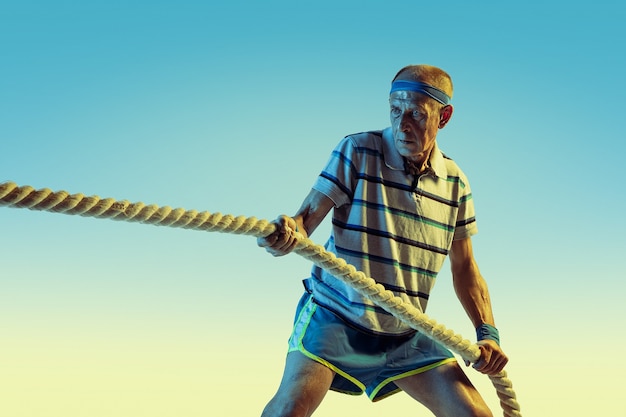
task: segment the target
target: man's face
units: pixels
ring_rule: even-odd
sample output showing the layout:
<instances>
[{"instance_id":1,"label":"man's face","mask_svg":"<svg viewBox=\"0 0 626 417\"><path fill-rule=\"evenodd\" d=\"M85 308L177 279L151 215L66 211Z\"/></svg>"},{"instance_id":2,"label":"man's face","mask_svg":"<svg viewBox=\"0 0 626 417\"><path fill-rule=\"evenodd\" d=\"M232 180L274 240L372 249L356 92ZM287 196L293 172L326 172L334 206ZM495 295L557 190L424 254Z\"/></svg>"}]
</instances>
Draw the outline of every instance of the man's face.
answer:
<instances>
[{"instance_id":1,"label":"man's face","mask_svg":"<svg viewBox=\"0 0 626 417\"><path fill-rule=\"evenodd\" d=\"M415 162L423 163L430 153L434 145L439 126L440 114L428 100L433 100L422 94L410 91L396 91L390 94L390 117L395 146L401 155Z\"/></svg>"}]
</instances>

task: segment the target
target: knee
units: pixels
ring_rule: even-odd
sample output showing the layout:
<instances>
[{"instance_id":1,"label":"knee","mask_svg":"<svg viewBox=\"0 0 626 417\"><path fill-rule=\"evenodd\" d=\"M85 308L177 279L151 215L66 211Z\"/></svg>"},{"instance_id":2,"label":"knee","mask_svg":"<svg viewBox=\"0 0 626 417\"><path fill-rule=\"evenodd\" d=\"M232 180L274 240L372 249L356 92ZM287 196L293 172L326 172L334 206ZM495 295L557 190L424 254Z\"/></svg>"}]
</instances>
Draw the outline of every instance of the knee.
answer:
<instances>
[{"instance_id":1,"label":"knee","mask_svg":"<svg viewBox=\"0 0 626 417\"><path fill-rule=\"evenodd\" d=\"M296 401L282 400L274 397L267 405L263 411L261 417L306 417L310 416L308 408L300 402Z\"/></svg>"},{"instance_id":2,"label":"knee","mask_svg":"<svg viewBox=\"0 0 626 417\"><path fill-rule=\"evenodd\" d=\"M478 405L470 411L467 415L469 417L493 417L493 415L489 408L485 405L483 403L482 405Z\"/></svg>"},{"instance_id":3,"label":"knee","mask_svg":"<svg viewBox=\"0 0 626 417\"><path fill-rule=\"evenodd\" d=\"M493 417L493 416L492 412L488 409L485 409L484 411L479 414L477 414L477 417Z\"/></svg>"},{"instance_id":4,"label":"knee","mask_svg":"<svg viewBox=\"0 0 626 417\"><path fill-rule=\"evenodd\" d=\"M470 403L462 404L457 404L457 407L452 408L448 408L439 412L434 412L436 416L455 417L493 417L492 413L485 403L481 401L478 401Z\"/></svg>"}]
</instances>

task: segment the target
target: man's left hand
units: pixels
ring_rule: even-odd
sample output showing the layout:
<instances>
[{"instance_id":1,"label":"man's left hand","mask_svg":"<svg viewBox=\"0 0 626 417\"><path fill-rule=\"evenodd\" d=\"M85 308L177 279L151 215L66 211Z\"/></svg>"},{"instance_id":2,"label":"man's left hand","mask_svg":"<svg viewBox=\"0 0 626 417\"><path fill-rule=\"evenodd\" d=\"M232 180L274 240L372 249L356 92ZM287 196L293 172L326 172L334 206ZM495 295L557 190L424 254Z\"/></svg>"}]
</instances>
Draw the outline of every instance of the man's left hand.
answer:
<instances>
[{"instance_id":1,"label":"man's left hand","mask_svg":"<svg viewBox=\"0 0 626 417\"><path fill-rule=\"evenodd\" d=\"M508 358L497 343L493 340L485 339L477 343L481 353L479 360L473 364L473 368L484 374L491 375L495 375L502 371L508 362Z\"/></svg>"}]
</instances>

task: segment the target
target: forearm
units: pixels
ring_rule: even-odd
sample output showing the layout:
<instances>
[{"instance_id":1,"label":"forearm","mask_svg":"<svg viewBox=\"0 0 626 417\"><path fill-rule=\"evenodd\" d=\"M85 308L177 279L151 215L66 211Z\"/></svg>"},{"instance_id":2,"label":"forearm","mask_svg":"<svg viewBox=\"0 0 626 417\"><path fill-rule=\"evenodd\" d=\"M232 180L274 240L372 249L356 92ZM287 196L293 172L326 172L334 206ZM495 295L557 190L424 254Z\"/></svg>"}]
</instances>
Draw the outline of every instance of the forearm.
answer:
<instances>
[{"instance_id":1,"label":"forearm","mask_svg":"<svg viewBox=\"0 0 626 417\"><path fill-rule=\"evenodd\" d=\"M311 190L303 202L300 208L293 217L298 227L298 230L307 237L310 236L323 220L335 203L323 194L315 190Z\"/></svg>"},{"instance_id":2,"label":"forearm","mask_svg":"<svg viewBox=\"0 0 626 417\"><path fill-rule=\"evenodd\" d=\"M450 258L455 292L476 330L478 343L481 353L481 358L473 365L478 371L491 375L499 373L507 363L508 359L499 346L499 335L495 325L489 292L486 282L480 272L474 257L471 238L453 241L450 252Z\"/></svg>"},{"instance_id":3,"label":"forearm","mask_svg":"<svg viewBox=\"0 0 626 417\"><path fill-rule=\"evenodd\" d=\"M297 213L292 217L284 215L279 216L273 223L277 226L275 231L268 236L257 238L257 244L265 249L274 256L282 256L287 254L294 250L298 242L294 231L297 231L306 237L310 236L328 213L334 204L331 200L322 193L312 190L305 199Z\"/></svg>"},{"instance_id":4,"label":"forearm","mask_svg":"<svg viewBox=\"0 0 626 417\"><path fill-rule=\"evenodd\" d=\"M454 287L458 298L475 328L483 324L489 324L495 326L494 318L491 303L488 287L486 282L476 267L463 271L459 271L454 274Z\"/></svg>"},{"instance_id":5,"label":"forearm","mask_svg":"<svg viewBox=\"0 0 626 417\"><path fill-rule=\"evenodd\" d=\"M450 254L454 287L457 296L475 328L483 324L495 325L494 320L489 292L487 284L481 274L477 264L474 258L471 240L467 239L459 240L452 243Z\"/></svg>"}]
</instances>

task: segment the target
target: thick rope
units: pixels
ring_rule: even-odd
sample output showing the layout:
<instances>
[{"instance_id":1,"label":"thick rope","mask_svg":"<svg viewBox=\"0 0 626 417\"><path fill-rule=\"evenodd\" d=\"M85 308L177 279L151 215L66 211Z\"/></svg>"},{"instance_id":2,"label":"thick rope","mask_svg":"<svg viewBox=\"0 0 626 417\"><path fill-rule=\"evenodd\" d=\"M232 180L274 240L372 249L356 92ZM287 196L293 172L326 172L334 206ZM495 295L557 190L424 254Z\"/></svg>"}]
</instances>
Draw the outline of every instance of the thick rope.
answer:
<instances>
[{"instance_id":1,"label":"thick rope","mask_svg":"<svg viewBox=\"0 0 626 417\"><path fill-rule=\"evenodd\" d=\"M253 217L225 215L218 213L200 212L179 208L173 209L167 206L146 205L140 202L134 203L95 196L86 197L82 194L70 194L65 191L53 192L48 188L36 190L30 186L18 186L11 182L0 183L0 206L4 206L84 216L197 230L249 235L257 237L266 237L275 231L275 225L265 220L259 220ZM480 357L480 348L429 317L411 304L405 302L383 286L334 255L297 232L296 237L298 243L294 251L353 287L360 293L413 328L421 331L459 355L465 361L476 362ZM505 417L521 417L520 407L505 370L494 376L489 376L497 392Z\"/></svg>"}]
</instances>

